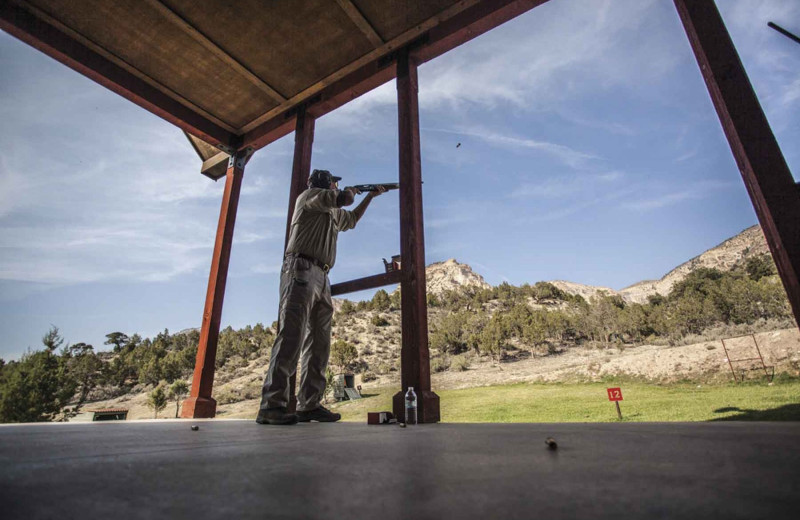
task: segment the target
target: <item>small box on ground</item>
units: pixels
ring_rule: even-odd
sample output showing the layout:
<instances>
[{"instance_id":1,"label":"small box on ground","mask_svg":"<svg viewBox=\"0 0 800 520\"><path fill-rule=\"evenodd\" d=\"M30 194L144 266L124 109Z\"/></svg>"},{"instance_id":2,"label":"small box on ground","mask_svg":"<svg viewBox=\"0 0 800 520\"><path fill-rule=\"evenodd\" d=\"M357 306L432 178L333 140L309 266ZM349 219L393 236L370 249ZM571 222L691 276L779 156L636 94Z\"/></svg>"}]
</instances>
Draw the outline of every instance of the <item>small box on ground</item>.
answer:
<instances>
[{"instance_id":1,"label":"small box on ground","mask_svg":"<svg viewBox=\"0 0 800 520\"><path fill-rule=\"evenodd\" d=\"M394 416L392 412L385 411L383 412L368 412L368 425L390 424L394 420Z\"/></svg>"}]
</instances>

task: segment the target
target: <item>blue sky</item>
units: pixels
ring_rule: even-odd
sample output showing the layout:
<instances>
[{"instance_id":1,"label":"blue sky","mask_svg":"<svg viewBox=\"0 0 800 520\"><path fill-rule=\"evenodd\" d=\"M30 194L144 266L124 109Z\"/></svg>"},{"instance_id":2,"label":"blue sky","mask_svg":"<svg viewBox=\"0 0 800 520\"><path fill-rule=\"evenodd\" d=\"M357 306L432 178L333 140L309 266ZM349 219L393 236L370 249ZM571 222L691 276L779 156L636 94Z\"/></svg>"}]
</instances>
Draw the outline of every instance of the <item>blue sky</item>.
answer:
<instances>
[{"instance_id":1,"label":"blue sky","mask_svg":"<svg viewBox=\"0 0 800 520\"><path fill-rule=\"evenodd\" d=\"M756 218L672 2L664 0L554 0L419 68L427 263L453 258L469 264L491 284L561 279L619 289L644 279L659 278L672 268L756 223ZM86 342L102 349L105 334L116 330L150 336L168 327L172 332L200 325L223 184L199 175L199 161L180 130L0 31L0 349L0 357L13 360L30 347L37 349L50 324L58 325L68 342ZM290 135L258 152L246 168L221 323L235 327L275 321L293 141ZM718 4L789 166L798 179L800 130L800 46L767 27L768 20L800 34L800 3L792 0L718 0ZM393 81L317 121L312 167L329 169L344 177L344 184L397 180L396 90ZM398 200L396 191L376 198L357 229L340 235L338 262L331 276L333 283L381 272L381 258L399 253Z\"/></svg>"}]
</instances>

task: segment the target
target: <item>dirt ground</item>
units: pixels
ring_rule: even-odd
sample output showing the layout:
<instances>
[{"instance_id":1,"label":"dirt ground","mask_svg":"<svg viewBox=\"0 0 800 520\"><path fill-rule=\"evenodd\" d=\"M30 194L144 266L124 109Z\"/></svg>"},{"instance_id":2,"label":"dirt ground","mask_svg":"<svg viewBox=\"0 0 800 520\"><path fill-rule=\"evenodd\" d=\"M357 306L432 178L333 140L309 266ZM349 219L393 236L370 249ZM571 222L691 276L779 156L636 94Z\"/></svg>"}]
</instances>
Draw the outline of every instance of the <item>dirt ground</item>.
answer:
<instances>
[{"instance_id":1,"label":"dirt ground","mask_svg":"<svg viewBox=\"0 0 800 520\"><path fill-rule=\"evenodd\" d=\"M752 336L725 341L725 348L720 340L677 346L645 345L636 347L600 349L572 348L558 354L532 357L525 352L516 360L497 363L484 359L473 358L467 371L448 371L432 375L433 389L454 389L525 382L561 382L594 381L614 377L624 377L661 383L689 380L710 383L732 381L730 358L738 376L745 369L759 366ZM785 373L800 376L800 330L792 328L754 334L767 367L775 367L775 374ZM146 405L146 393L86 404L84 410L107 408L129 408L128 419L153 419L153 413ZM254 398L218 405L218 417L244 417L257 412L258 398ZM246 374L225 384L230 385L242 384L259 385L267 366L260 370L254 366ZM393 372L368 383L362 383L365 388L399 384L399 373ZM176 404L172 402L159 414L159 418L174 418ZM764 378L762 370L745 370L745 379ZM750 361L736 361L744 358L757 358Z\"/></svg>"}]
</instances>

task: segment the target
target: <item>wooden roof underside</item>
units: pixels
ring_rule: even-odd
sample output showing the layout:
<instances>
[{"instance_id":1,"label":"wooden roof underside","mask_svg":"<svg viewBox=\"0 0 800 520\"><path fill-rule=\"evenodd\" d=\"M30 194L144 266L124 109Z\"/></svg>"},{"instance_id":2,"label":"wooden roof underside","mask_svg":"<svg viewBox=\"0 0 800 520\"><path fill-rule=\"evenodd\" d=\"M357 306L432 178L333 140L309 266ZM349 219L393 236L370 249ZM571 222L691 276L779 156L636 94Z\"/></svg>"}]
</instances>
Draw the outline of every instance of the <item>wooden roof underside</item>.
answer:
<instances>
[{"instance_id":1,"label":"wooden roof underside","mask_svg":"<svg viewBox=\"0 0 800 520\"><path fill-rule=\"evenodd\" d=\"M172 123L205 142L229 152L247 147L260 148L294 130L296 109L301 105L317 118L395 77L394 53L405 46L421 64L541 4L547 0L283 0L4 0L0 9L0 28Z\"/></svg>"}]
</instances>

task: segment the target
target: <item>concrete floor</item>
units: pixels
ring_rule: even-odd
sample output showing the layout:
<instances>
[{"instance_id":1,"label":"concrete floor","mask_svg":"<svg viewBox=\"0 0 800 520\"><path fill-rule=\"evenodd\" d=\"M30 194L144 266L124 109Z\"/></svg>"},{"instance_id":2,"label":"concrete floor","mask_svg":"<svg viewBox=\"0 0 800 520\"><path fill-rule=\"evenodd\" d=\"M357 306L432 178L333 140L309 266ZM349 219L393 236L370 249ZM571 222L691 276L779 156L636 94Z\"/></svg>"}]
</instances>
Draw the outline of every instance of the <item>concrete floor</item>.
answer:
<instances>
[{"instance_id":1,"label":"concrete floor","mask_svg":"<svg viewBox=\"0 0 800 520\"><path fill-rule=\"evenodd\" d=\"M800 423L520 424L439 424L404 428L355 424L302 424L291 427L260 426L250 421L214 420L71 424L13 425L0 427L0 517L7 518L223 518L428 519L559 518L616 519L800 518ZM557 451L548 450L543 440L551 435L559 442ZM199 431L191 431L190 424L199 424Z\"/></svg>"}]
</instances>

